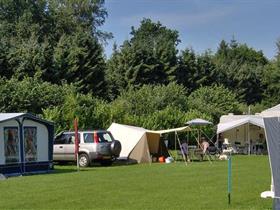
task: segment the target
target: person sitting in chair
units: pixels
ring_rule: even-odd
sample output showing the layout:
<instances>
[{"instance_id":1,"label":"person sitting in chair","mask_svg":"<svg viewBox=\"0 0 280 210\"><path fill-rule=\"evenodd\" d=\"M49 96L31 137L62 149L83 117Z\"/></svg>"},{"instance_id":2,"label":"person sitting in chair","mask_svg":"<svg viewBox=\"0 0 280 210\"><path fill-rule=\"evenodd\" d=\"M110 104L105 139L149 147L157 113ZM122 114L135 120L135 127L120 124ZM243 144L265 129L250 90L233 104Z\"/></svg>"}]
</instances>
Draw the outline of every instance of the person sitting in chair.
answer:
<instances>
[{"instance_id":1,"label":"person sitting in chair","mask_svg":"<svg viewBox=\"0 0 280 210\"><path fill-rule=\"evenodd\" d=\"M209 144L205 137L202 137L201 140L201 146L202 152L201 157L202 155L202 159L203 161L203 156L208 152Z\"/></svg>"}]
</instances>

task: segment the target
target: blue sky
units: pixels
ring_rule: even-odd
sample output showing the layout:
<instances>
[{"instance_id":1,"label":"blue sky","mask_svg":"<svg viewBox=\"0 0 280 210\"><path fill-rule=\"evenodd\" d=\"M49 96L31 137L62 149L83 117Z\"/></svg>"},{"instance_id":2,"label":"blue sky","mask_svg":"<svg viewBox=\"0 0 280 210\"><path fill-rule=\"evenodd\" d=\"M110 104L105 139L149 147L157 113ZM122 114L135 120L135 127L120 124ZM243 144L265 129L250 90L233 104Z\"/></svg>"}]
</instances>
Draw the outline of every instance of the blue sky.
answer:
<instances>
[{"instance_id":1,"label":"blue sky","mask_svg":"<svg viewBox=\"0 0 280 210\"><path fill-rule=\"evenodd\" d=\"M276 46L275 42L280 38L280 0L106 0L105 4L108 14L106 21L102 29L113 33L114 37L105 48L105 52L108 58L112 52L112 46L115 41L120 46L123 41L130 38L131 26L139 27L140 21L144 18L149 18L156 22L159 21L167 27L178 31L181 42L178 47L179 51L191 46L197 53L201 53L207 49L216 50L219 43L222 39L229 41L234 37L238 42L245 43L257 50L262 50L267 57L271 59L276 55Z\"/></svg>"}]
</instances>

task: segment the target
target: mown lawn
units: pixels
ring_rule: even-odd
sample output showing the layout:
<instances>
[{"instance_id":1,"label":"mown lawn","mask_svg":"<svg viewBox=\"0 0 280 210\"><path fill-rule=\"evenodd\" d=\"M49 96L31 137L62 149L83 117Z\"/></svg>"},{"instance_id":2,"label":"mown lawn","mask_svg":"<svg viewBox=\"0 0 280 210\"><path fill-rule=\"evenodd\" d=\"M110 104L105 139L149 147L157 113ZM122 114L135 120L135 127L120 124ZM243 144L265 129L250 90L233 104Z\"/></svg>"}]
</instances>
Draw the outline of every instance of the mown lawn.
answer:
<instances>
[{"instance_id":1,"label":"mown lawn","mask_svg":"<svg viewBox=\"0 0 280 210\"><path fill-rule=\"evenodd\" d=\"M272 205L272 199L260 199L260 193L270 188L270 170L267 156L234 156L232 160L233 172L233 183L232 202L230 206L227 203L227 161L216 161L211 164L207 161L201 162L194 162L186 166L180 162L169 164L146 164L123 166L101 167L93 167L81 170L80 172L75 172L75 166L55 166L56 170L54 174L26 176L10 178L0 182L0 209L142 209L222 209L271 209Z\"/></svg>"}]
</instances>

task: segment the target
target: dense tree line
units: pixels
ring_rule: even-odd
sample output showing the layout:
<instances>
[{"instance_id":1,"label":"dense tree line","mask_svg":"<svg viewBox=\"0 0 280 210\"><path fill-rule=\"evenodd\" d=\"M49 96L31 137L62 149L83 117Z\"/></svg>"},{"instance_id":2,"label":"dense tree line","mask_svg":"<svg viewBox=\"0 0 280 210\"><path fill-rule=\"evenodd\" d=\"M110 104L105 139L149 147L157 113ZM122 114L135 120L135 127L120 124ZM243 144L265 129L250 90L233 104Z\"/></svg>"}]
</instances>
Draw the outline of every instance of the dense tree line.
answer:
<instances>
[{"instance_id":1,"label":"dense tree line","mask_svg":"<svg viewBox=\"0 0 280 210\"><path fill-rule=\"evenodd\" d=\"M217 123L221 115L231 112L239 114L247 111L247 106L251 106L252 112L258 112L267 107L280 103L280 41L275 42L278 49L274 59L268 60L262 52L254 49L233 39L229 41L222 40L214 53L208 50L203 53L199 54L189 47L179 52L177 47L180 42L179 32L170 29L158 22L154 22L149 19L143 19L138 28L131 27L130 37L119 46L115 45L111 57L106 59L104 54L103 45L113 34L99 30L106 18L107 14L104 4L104 0L78 0L74 1L62 0L18 0L12 1L0 0L0 112L31 112L45 117L56 122L57 132L66 129L71 129L73 118L78 116L80 128L106 128L113 122L123 123L141 126L152 129L163 129L183 125L186 121L198 117L204 118Z\"/></svg>"}]
</instances>

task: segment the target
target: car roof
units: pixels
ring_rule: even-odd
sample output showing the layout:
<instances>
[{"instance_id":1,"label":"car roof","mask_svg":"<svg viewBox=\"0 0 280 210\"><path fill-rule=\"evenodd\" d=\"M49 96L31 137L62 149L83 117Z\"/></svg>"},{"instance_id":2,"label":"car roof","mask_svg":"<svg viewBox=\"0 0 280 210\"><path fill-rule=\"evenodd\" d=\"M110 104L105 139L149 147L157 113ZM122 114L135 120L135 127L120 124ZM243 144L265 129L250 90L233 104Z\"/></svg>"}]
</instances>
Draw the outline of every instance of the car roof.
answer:
<instances>
[{"instance_id":1,"label":"car roof","mask_svg":"<svg viewBox=\"0 0 280 210\"><path fill-rule=\"evenodd\" d=\"M102 133L109 132L111 131L103 130L79 130L78 133ZM60 132L66 134L71 134L76 132L74 131L62 131L64 132Z\"/></svg>"}]
</instances>

